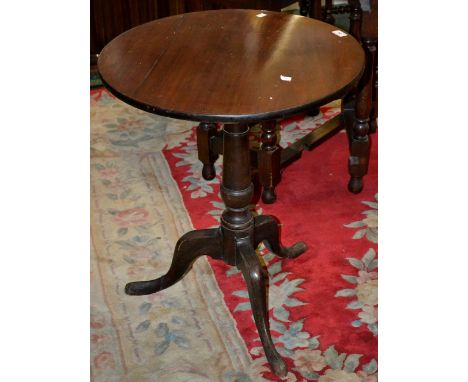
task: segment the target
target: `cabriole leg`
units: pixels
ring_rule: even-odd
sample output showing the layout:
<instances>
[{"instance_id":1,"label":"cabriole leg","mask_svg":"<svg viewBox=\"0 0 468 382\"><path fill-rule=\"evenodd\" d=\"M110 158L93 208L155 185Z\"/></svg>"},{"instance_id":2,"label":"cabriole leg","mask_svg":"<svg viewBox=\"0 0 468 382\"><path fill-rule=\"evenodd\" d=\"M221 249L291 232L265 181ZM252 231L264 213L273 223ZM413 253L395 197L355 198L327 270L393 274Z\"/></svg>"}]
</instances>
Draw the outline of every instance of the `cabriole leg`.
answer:
<instances>
[{"instance_id":1,"label":"cabriole leg","mask_svg":"<svg viewBox=\"0 0 468 382\"><path fill-rule=\"evenodd\" d=\"M154 280L132 282L128 283L125 288L125 293L129 295L145 295L154 293L170 287L182 278L190 268L194 261L199 257L205 255L209 256L215 259L221 258L222 252L222 240L218 229L207 229L191 231L183 235L178 241L175 248L172 262L169 271L164 275Z\"/></svg>"},{"instance_id":2,"label":"cabriole leg","mask_svg":"<svg viewBox=\"0 0 468 382\"><path fill-rule=\"evenodd\" d=\"M263 268L249 240L247 239L242 239L237 241L237 247L239 251L240 259L238 267L242 272L247 286L255 322L265 353L274 373L280 377L286 377L288 369L286 364L277 351L272 341L269 326L269 318L267 304L266 284L268 281L268 275Z\"/></svg>"}]
</instances>

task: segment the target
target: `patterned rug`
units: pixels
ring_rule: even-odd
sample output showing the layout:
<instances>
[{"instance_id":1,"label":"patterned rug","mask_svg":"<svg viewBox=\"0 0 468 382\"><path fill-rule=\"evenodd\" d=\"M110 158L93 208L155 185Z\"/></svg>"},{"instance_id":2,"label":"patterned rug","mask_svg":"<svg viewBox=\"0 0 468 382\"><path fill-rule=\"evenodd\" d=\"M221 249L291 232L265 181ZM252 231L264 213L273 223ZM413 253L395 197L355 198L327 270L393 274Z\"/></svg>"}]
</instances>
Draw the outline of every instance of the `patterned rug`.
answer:
<instances>
[{"instance_id":1,"label":"patterned rug","mask_svg":"<svg viewBox=\"0 0 468 382\"><path fill-rule=\"evenodd\" d=\"M216 381L228 382L281 381L270 372L254 323L245 283L240 273L234 267L203 257L198 259L186 277L171 288L149 296L126 296L123 288L127 282L157 277L167 272L176 240L190 229L217 226L224 205L219 195L221 159L216 163L217 177L211 181L203 180L196 150L195 123L161 117L138 110L119 101L102 88L91 90L91 281L91 379L95 381ZM258 214L270 214L280 218L283 242L287 246L299 240L307 241L309 250L296 260L284 260L272 255L266 247L260 247L258 252L267 266L270 278L269 293L270 325L275 345L290 366L286 381L353 382L377 382L377 136L373 135L371 161L363 192L357 196L347 192L347 139L345 133L338 133L287 168L277 189L278 201L272 205L257 204L251 208ZM281 121L281 146L286 146L321 125L339 112L337 103L321 107L321 113L314 118L301 115ZM259 129L253 128L252 145L258 143Z\"/></svg>"}]
</instances>

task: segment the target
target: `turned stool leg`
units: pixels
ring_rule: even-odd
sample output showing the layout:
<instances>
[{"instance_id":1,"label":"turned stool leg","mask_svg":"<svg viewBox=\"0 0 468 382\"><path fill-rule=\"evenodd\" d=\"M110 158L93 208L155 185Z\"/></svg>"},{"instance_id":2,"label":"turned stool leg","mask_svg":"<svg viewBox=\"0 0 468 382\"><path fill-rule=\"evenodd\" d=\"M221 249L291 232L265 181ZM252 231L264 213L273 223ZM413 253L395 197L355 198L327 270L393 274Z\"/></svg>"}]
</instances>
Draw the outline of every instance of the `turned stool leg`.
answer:
<instances>
[{"instance_id":1,"label":"turned stool leg","mask_svg":"<svg viewBox=\"0 0 468 382\"><path fill-rule=\"evenodd\" d=\"M350 10L350 33L356 40L360 41L361 37L362 17L362 10L360 2L360 0L349 0Z\"/></svg>"},{"instance_id":2,"label":"turned stool leg","mask_svg":"<svg viewBox=\"0 0 468 382\"><path fill-rule=\"evenodd\" d=\"M202 175L204 179L208 180L212 180L216 175L214 164L218 157L217 153L214 149L214 140L216 135L217 129L216 124L212 123L207 123L201 122L197 128L197 142L198 156L199 160L203 163Z\"/></svg>"},{"instance_id":3,"label":"turned stool leg","mask_svg":"<svg viewBox=\"0 0 468 382\"><path fill-rule=\"evenodd\" d=\"M311 0L300 0L299 3L299 9L300 15L304 16L308 16L310 11L310 4Z\"/></svg>"},{"instance_id":4,"label":"turned stool leg","mask_svg":"<svg viewBox=\"0 0 468 382\"><path fill-rule=\"evenodd\" d=\"M276 199L275 186L279 183L281 176L280 172L281 148L277 143L276 126L276 121L267 121L262 124L261 148L258 154L258 165L259 181L263 188L262 197L263 202L269 204L273 203Z\"/></svg>"},{"instance_id":5,"label":"turned stool leg","mask_svg":"<svg viewBox=\"0 0 468 382\"><path fill-rule=\"evenodd\" d=\"M333 12L333 4L332 0L326 0L325 5L325 11L324 20L325 22L333 25L335 23L335 19L332 12Z\"/></svg>"},{"instance_id":6,"label":"turned stool leg","mask_svg":"<svg viewBox=\"0 0 468 382\"><path fill-rule=\"evenodd\" d=\"M266 284L268 279L261 266L254 249L255 237L262 237L265 241L268 237L274 245L278 227L266 224L255 225L253 216L249 209L249 204L253 194L253 185L251 179L249 143L248 138L249 127L246 125L224 124L223 153L223 178L221 188L221 195L226 207L221 218L221 227L224 249L223 260L232 265L236 265L243 273L247 285L255 322L268 360L274 373L283 378L287 373L287 367L275 348L268 327L268 314L266 294ZM295 254L306 249L306 245L296 245L291 248L283 248L281 252ZM254 233L258 227L259 233ZM271 229L273 233L266 232Z\"/></svg>"},{"instance_id":7,"label":"turned stool leg","mask_svg":"<svg viewBox=\"0 0 468 382\"><path fill-rule=\"evenodd\" d=\"M307 111L307 115L313 117L317 117L315 116L319 115L320 111L320 107L315 107Z\"/></svg>"},{"instance_id":8,"label":"turned stool leg","mask_svg":"<svg viewBox=\"0 0 468 382\"><path fill-rule=\"evenodd\" d=\"M350 155L348 164L350 179L348 186L349 191L356 194L362 191L363 185L362 177L367 174L369 158L369 139L368 135L369 129L370 114L372 107L373 73L375 50L375 45L368 41L363 43L366 54L366 68L356 94L355 119L349 136L350 140Z\"/></svg>"},{"instance_id":9,"label":"turned stool leg","mask_svg":"<svg viewBox=\"0 0 468 382\"><path fill-rule=\"evenodd\" d=\"M377 121L378 115L378 76L377 78L378 72L378 51L377 44L375 44L375 49L376 47L375 54L374 67L372 68L373 76L373 91L372 110L370 118L370 132L373 133L377 130L378 125Z\"/></svg>"},{"instance_id":10,"label":"turned stool leg","mask_svg":"<svg viewBox=\"0 0 468 382\"><path fill-rule=\"evenodd\" d=\"M255 322L268 360L275 374L281 377L287 376L287 365L277 351L273 343L268 327L268 315L266 293L266 284L268 280L253 248L254 236L254 221L253 216L249 209L249 203L253 195L253 185L251 181L248 134L250 128L246 125L225 124L224 128L223 151L223 178L221 188L221 195L226 207L221 218L221 227L223 232L225 260L237 266L242 272L246 281Z\"/></svg>"}]
</instances>

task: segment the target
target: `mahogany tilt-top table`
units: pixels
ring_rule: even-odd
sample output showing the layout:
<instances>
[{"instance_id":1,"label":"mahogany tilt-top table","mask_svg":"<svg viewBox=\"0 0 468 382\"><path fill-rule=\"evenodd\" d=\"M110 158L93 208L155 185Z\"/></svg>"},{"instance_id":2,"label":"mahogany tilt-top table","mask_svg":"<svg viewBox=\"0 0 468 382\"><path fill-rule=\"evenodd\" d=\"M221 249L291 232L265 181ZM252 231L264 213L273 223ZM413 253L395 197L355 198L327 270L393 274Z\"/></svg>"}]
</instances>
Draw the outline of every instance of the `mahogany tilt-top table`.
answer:
<instances>
[{"instance_id":1,"label":"mahogany tilt-top table","mask_svg":"<svg viewBox=\"0 0 468 382\"><path fill-rule=\"evenodd\" d=\"M166 274L153 280L127 283L124 291L130 295L142 295L154 293L169 287L181 279L198 257L206 255L240 268L247 285L255 321L267 358L274 373L282 377L287 374L287 366L275 348L269 331L266 286L268 278L254 250L261 242L266 241L277 256L294 259L306 250L306 244L300 241L287 249L280 244L278 222L271 216L252 216L248 206L253 194L249 154L249 123L273 121L340 98L356 85L364 69L364 54L360 44L353 38L338 31L335 27L313 19L281 13L250 10L219 10L184 14L149 22L125 32L112 41L103 49L98 62L99 71L104 83L112 93L125 102L138 108L164 116L209 123L223 123L223 171L221 195L226 207L222 215L220 228L196 230L186 233L177 242L170 268Z\"/></svg>"}]
</instances>

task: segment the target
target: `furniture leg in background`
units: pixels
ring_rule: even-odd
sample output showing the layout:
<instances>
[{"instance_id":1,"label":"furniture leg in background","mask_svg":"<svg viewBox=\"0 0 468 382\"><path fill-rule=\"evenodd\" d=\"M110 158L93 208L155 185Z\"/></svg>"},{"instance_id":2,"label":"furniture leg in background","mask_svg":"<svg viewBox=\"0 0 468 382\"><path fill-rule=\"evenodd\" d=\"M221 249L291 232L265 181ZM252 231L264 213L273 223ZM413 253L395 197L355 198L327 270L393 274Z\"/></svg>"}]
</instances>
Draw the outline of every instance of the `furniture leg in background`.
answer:
<instances>
[{"instance_id":1,"label":"furniture leg in background","mask_svg":"<svg viewBox=\"0 0 468 382\"><path fill-rule=\"evenodd\" d=\"M305 16L307 16L320 20L322 19L322 13L321 0L301 0L303 1L299 1L299 11L300 15Z\"/></svg>"},{"instance_id":2,"label":"furniture leg in background","mask_svg":"<svg viewBox=\"0 0 468 382\"><path fill-rule=\"evenodd\" d=\"M300 15L304 16L308 16L310 12L310 9L312 0L300 0L299 3L299 11Z\"/></svg>"},{"instance_id":3,"label":"furniture leg in background","mask_svg":"<svg viewBox=\"0 0 468 382\"><path fill-rule=\"evenodd\" d=\"M209 123L201 122L197 128L197 142L198 156L199 160L203 163L202 175L205 180L212 180L216 175L214 164L218 157L218 153L215 148L216 142L215 143L217 132L217 125L213 123Z\"/></svg>"},{"instance_id":4,"label":"furniture leg in background","mask_svg":"<svg viewBox=\"0 0 468 382\"><path fill-rule=\"evenodd\" d=\"M355 37L359 42L361 38L362 18L362 10L360 2L360 0L351 0L349 1L350 5L350 16L349 14L350 22L350 31L349 29L350 34L354 37Z\"/></svg>"},{"instance_id":5,"label":"furniture leg in background","mask_svg":"<svg viewBox=\"0 0 468 382\"><path fill-rule=\"evenodd\" d=\"M350 154L348 164L350 179L348 185L348 190L355 194L361 192L363 187L363 177L367 174L369 158L369 125L371 112L373 103L372 96L374 85L373 76L374 62L376 49L375 44L371 41L364 41L363 46L366 53L366 68L357 90L355 98L355 107L354 120L351 129L347 129L350 143Z\"/></svg>"},{"instance_id":6,"label":"furniture leg in background","mask_svg":"<svg viewBox=\"0 0 468 382\"><path fill-rule=\"evenodd\" d=\"M374 66L372 70L373 74L373 94L372 105L373 103L370 119L370 132L373 133L377 130L378 124L377 120L378 118L378 76L377 78L378 70L378 64L377 66L378 58L378 54L377 41L375 41L375 51Z\"/></svg>"},{"instance_id":7,"label":"furniture leg in background","mask_svg":"<svg viewBox=\"0 0 468 382\"><path fill-rule=\"evenodd\" d=\"M276 121L275 120L262 123L261 147L257 154L258 162L258 169L259 181L263 188L262 195L262 199L264 203L270 204L276 201L276 195L275 188L281 178L280 170L281 162L281 148L278 144L278 138L276 132Z\"/></svg>"}]
</instances>

